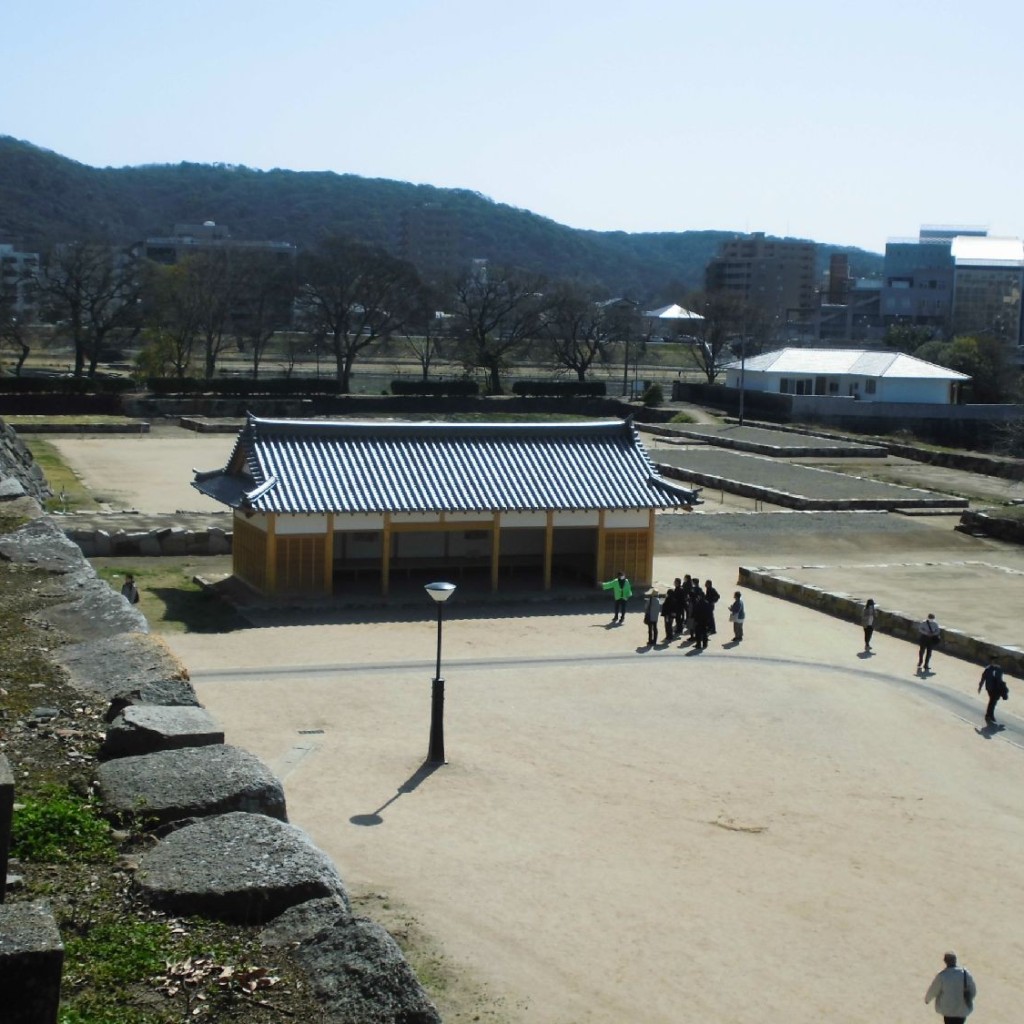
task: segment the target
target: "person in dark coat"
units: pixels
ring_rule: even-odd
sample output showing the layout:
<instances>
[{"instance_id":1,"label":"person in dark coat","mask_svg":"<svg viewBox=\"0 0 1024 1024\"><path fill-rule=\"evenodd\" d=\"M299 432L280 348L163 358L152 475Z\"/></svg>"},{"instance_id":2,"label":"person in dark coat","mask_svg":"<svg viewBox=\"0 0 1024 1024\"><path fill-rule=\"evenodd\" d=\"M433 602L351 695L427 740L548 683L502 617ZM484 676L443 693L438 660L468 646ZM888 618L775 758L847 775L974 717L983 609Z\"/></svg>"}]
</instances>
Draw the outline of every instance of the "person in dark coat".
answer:
<instances>
[{"instance_id":1,"label":"person in dark coat","mask_svg":"<svg viewBox=\"0 0 1024 1024\"><path fill-rule=\"evenodd\" d=\"M985 714L985 721L992 724L997 724L994 715L996 705L1000 699L1007 699L1009 694L998 655L992 654L979 682L978 690L979 694L984 685L989 698Z\"/></svg>"},{"instance_id":2,"label":"person in dark coat","mask_svg":"<svg viewBox=\"0 0 1024 1024\"><path fill-rule=\"evenodd\" d=\"M696 588L692 595L694 626L694 650L701 650L707 649L711 627L713 623L713 608L703 592Z\"/></svg>"},{"instance_id":3,"label":"person in dark coat","mask_svg":"<svg viewBox=\"0 0 1024 1024\"><path fill-rule=\"evenodd\" d=\"M714 587L712 582L709 578L705 583L704 595L709 609L709 634L713 635L716 633L715 610L715 606L720 599L720 594Z\"/></svg>"},{"instance_id":4,"label":"person in dark coat","mask_svg":"<svg viewBox=\"0 0 1024 1024\"><path fill-rule=\"evenodd\" d=\"M686 575L684 581L675 580L675 612L674 635L677 637L681 636L686 628L687 606L689 597L690 581L690 576Z\"/></svg>"},{"instance_id":5,"label":"person in dark coat","mask_svg":"<svg viewBox=\"0 0 1024 1024\"><path fill-rule=\"evenodd\" d=\"M677 588L682 585L678 578L674 581L675 585L667 590L662 601L661 615L664 621L664 642L669 642L673 639L674 627L676 615L675 609L677 596Z\"/></svg>"}]
</instances>

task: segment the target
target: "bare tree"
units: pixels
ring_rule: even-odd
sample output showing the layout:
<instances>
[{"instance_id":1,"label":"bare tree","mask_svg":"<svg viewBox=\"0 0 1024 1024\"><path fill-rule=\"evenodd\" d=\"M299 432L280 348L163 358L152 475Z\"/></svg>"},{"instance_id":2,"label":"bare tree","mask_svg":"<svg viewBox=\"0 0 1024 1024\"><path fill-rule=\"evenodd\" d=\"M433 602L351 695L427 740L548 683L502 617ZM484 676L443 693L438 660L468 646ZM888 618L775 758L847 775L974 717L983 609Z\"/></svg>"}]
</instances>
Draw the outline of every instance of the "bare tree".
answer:
<instances>
[{"instance_id":1,"label":"bare tree","mask_svg":"<svg viewBox=\"0 0 1024 1024\"><path fill-rule=\"evenodd\" d=\"M391 256L383 250L341 237L333 237L322 241L318 247L300 258L299 276L302 283L299 289L300 315L306 327L316 339L328 342L334 356L339 387L342 392L351 391L352 366L362 351L401 329L407 314L407 303L418 287L418 277L412 265Z\"/></svg>"},{"instance_id":2,"label":"bare tree","mask_svg":"<svg viewBox=\"0 0 1024 1024\"><path fill-rule=\"evenodd\" d=\"M144 275L144 306L147 329L143 335L145 343L139 364L155 375L162 375L169 370L180 379L188 376L191 370L200 329L200 300L193 282L199 276L188 259L178 264L168 266L152 263L147 264Z\"/></svg>"},{"instance_id":3,"label":"bare tree","mask_svg":"<svg viewBox=\"0 0 1024 1024\"><path fill-rule=\"evenodd\" d=\"M549 295L549 306L543 317L541 336L548 345L547 355L557 367L573 371L580 382L585 381L587 373L595 361L604 355L609 342L616 335L618 327L618 311L609 303L598 302L592 290L576 282L567 281L558 283Z\"/></svg>"},{"instance_id":4,"label":"bare tree","mask_svg":"<svg viewBox=\"0 0 1024 1024\"><path fill-rule=\"evenodd\" d=\"M695 358L708 383L713 384L725 365L733 360L734 356L730 345L738 337L742 336L745 320L750 315L742 298L724 291L694 293L687 300L686 306L704 318L697 331L698 342L694 347Z\"/></svg>"},{"instance_id":5,"label":"bare tree","mask_svg":"<svg viewBox=\"0 0 1024 1024\"><path fill-rule=\"evenodd\" d=\"M13 281L8 281L0 274L0 351L7 347L16 350L14 376L20 376L24 364L31 350L27 311L21 307L18 284Z\"/></svg>"},{"instance_id":6,"label":"bare tree","mask_svg":"<svg viewBox=\"0 0 1024 1024\"><path fill-rule=\"evenodd\" d=\"M253 377L258 378L260 366L269 341L279 331L289 326L295 292L294 268L291 261L268 253L253 252L235 255L234 274L235 279L233 324L235 333L251 354Z\"/></svg>"},{"instance_id":7,"label":"bare tree","mask_svg":"<svg viewBox=\"0 0 1024 1024\"><path fill-rule=\"evenodd\" d=\"M45 311L71 339L75 351L74 374L80 377L84 372L93 377L104 345L115 336L128 341L137 335L142 325L140 306L140 283L136 258L128 251L100 245L74 242L58 246L51 252L43 285L43 302Z\"/></svg>"},{"instance_id":8,"label":"bare tree","mask_svg":"<svg viewBox=\"0 0 1024 1024\"><path fill-rule=\"evenodd\" d=\"M488 376L488 391L493 394L501 394L501 371L507 368L509 357L539 330L542 314L546 304L543 294L544 282L541 277L505 268L476 267L454 283L451 311L455 328L462 343L464 365L470 368L484 370Z\"/></svg>"},{"instance_id":9,"label":"bare tree","mask_svg":"<svg viewBox=\"0 0 1024 1024\"><path fill-rule=\"evenodd\" d=\"M435 362L442 357L450 338L449 317L438 309L442 305L441 292L433 286L423 285L416 294L403 329L403 338L407 347L413 354L421 369L422 379L426 381Z\"/></svg>"}]
</instances>

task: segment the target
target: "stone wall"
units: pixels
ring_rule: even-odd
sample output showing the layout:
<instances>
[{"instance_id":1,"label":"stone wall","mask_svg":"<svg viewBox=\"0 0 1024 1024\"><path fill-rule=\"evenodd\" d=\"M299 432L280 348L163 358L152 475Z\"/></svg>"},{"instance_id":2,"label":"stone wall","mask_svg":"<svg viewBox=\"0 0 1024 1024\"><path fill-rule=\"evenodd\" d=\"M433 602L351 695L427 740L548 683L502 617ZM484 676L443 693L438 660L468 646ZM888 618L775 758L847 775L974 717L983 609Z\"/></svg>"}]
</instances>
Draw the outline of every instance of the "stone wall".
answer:
<instances>
[{"instance_id":1,"label":"stone wall","mask_svg":"<svg viewBox=\"0 0 1024 1024\"><path fill-rule=\"evenodd\" d=\"M738 581L739 585L776 597L792 601L856 624L861 622L864 602L847 594L830 592L814 586L802 583L784 575L784 571L766 567L740 567ZM941 649L943 653L982 665L986 664L991 653L999 652L1005 673L1024 680L1024 650L1017 647L1002 646L951 628L943 627ZM875 631L917 644L919 617L901 611L876 608Z\"/></svg>"},{"instance_id":2,"label":"stone wall","mask_svg":"<svg viewBox=\"0 0 1024 1024\"><path fill-rule=\"evenodd\" d=\"M199 529L188 529L174 526L132 530L121 528L110 530L92 525L75 527L73 519L59 517L58 522L67 537L80 548L85 557L141 557L223 555L232 552L232 530L218 527Z\"/></svg>"},{"instance_id":3,"label":"stone wall","mask_svg":"<svg viewBox=\"0 0 1024 1024\"><path fill-rule=\"evenodd\" d=\"M42 505L52 494L41 469L35 463L30 453L13 427L0 418L0 500L26 496L32 497Z\"/></svg>"}]
</instances>

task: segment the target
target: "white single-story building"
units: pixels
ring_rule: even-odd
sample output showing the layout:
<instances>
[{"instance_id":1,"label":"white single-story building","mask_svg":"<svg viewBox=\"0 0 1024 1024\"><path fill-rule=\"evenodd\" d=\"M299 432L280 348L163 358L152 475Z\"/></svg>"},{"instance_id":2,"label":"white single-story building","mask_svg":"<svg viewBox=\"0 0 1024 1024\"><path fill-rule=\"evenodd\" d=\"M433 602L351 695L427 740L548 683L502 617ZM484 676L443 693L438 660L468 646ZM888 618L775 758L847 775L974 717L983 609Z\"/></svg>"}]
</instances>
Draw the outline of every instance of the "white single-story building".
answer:
<instances>
[{"instance_id":1,"label":"white single-story building","mask_svg":"<svg viewBox=\"0 0 1024 1024\"><path fill-rule=\"evenodd\" d=\"M788 394L851 398L869 402L910 403L945 405L957 403L960 389L969 376L897 351L880 350L789 347L727 364L725 386L739 389L742 372L744 390Z\"/></svg>"},{"instance_id":2,"label":"white single-story building","mask_svg":"<svg viewBox=\"0 0 1024 1024\"><path fill-rule=\"evenodd\" d=\"M233 572L260 593L317 595L374 589L386 595L396 574L475 578L482 587L498 590L502 576L513 572L539 590L550 589L555 576L592 584L624 570L636 586L652 581L655 509L688 509L700 501L696 492L659 476L630 421L514 423L370 422L261 419L250 415L223 469L196 473L192 486L233 509Z\"/></svg>"}]
</instances>

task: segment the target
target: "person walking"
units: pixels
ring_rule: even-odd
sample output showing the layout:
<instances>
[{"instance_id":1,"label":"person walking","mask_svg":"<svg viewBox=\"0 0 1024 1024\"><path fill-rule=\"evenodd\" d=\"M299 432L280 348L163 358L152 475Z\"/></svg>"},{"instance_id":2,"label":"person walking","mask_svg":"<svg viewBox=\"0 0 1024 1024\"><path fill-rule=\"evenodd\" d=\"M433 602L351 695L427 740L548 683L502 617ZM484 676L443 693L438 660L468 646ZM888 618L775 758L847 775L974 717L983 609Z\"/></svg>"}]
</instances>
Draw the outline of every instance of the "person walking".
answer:
<instances>
[{"instance_id":1,"label":"person walking","mask_svg":"<svg viewBox=\"0 0 1024 1024\"><path fill-rule=\"evenodd\" d=\"M864 635L864 649L866 653L872 651L871 640L873 635L876 611L874 600L869 598L866 602L862 614L862 624Z\"/></svg>"},{"instance_id":2,"label":"person walking","mask_svg":"<svg viewBox=\"0 0 1024 1024\"><path fill-rule=\"evenodd\" d=\"M985 722L992 724L997 724L994 715L996 705L1000 699L1007 699L1009 694L998 655L994 653L990 655L989 662L982 674L978 687L979 695L984 685L989 698L985 714Z\"/></svg>"},{"instance_id":3,"label":"person walking","mask_svg":"<svg viewBox=\"0 0 1024 1024\"><path fill-rule=\"evenodd\" d=\"M627 601L632 595L632 588L630 582L625 573L620 571L614 578L602 584L602 589L613 591L614 605L612 624L624 622Z\"/></svg>"},{"instance_id":4,"label":"person walking","mask_svg":"<svg viewBox=\"0 0 1024 1024\"><path fill-rule=\"evenodd\" d=\"M658 644L658 624L661 604L657 590L653 588L645 594L644 619L647 626L647 637L648 647Z\"/></svg>"},{"instance_id":5,"label":"person walking","mask_svg":"<svg viewBox=\"0 0 1024 1024\"><path fill-rule=\"evenodd\" d=\"M925 995L925 1004L935 1001L935 1011L943 1015L944 1024L963 1024L967 1017L973 1010L973 1005L977 992L975 981L966 968L957 966L957 955L953 952L946 952L944 956L945 968L935 976Z\"/></svg>"},{"instance_id":6,"label":"person walking","mask_svg":"<svg viewBox=\"0 0 1024 1024\"><path fill-rule=\"evenodd\" d=\"M941 627L937 621L934 613L928 613L927 618L918 624L919 645L917 669L925 672L929 670L932 653L941 640Z\"/></svg>"},{"instance_id":7,"label":"person walking","mask_svg":"<svg viewBox=\"0 0 1024 1024\"><path fill-rule=\"evenodd\" d=\"M126 576L120 591L121 595L132 605L139 603L140 595L133 575L129 573Z\"/></svg>"},{"instance_id":8,"label":"person walking","mask_svg":"<svg viewBox=\"0 0 1024 1024\"><path fill-rule=\"evenodd\" d=\"M743 641L744 630L745 612L744 603L742 599L741 593L738 591L734 593L734 599L732 603L729 607L729 619L733 626L733 641L737 643Z\"/></svg>"}]
</instances>

